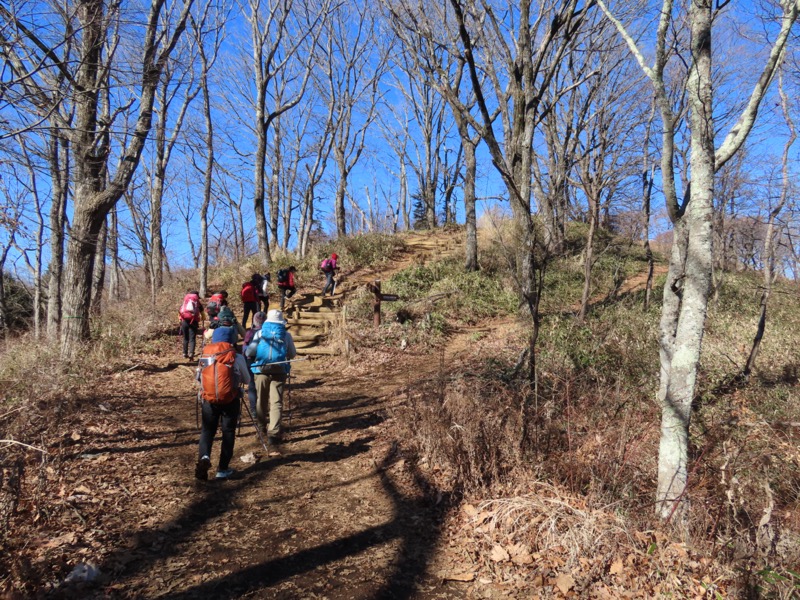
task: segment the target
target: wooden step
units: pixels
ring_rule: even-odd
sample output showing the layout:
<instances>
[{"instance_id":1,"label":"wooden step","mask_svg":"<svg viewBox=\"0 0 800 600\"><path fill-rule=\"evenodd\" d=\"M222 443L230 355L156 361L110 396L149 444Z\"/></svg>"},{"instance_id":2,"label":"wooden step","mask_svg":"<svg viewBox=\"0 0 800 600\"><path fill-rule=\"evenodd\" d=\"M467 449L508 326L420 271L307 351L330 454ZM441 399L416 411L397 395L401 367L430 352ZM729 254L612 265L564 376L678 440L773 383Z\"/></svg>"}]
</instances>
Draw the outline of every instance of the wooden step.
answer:
<instances>
[{"instance_id":1,"label":"wooden step","mask_svg":"<svg viewBox=\"0 0 800 600\"><path fill-rule=\"evenodd\" d=\"M329 347L312 347L308 348L297 348L297 355L337 355L340 353L337 349Z\"/></svg>"}]
</instances>

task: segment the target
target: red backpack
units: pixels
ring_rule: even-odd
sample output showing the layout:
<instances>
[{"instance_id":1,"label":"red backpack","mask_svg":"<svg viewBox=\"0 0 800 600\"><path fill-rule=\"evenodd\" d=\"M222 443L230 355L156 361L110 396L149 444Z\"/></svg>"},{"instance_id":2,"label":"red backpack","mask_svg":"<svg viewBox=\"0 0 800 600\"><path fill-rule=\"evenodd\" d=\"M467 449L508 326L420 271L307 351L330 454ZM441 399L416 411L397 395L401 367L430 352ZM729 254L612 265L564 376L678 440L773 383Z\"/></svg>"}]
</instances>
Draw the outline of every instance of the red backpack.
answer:
<instances>
[{"instance_id":1,"label":"red backpack","mask_svg":"<svg viewBox=\"0 0 800 600\"><path fill-rule=\"evenodd\" d=\"M195 294L190 293L185 296L179 311L181 318L185 320L194 320L199 314L199 297Z\"/></svg>"},{"instance_id":2,"label":"red backpack","mask_svg":"<svg viewBox=\"0 0 800 600\"><path fill-rule=\"evenodd\" d=\"M234 371L235 357L235 348L229 342L218 342L205 345L199 363L200 371L201 397L209 403L226 404L236 399L238 395L238 379Z\"/></svg>"}]
</instances>

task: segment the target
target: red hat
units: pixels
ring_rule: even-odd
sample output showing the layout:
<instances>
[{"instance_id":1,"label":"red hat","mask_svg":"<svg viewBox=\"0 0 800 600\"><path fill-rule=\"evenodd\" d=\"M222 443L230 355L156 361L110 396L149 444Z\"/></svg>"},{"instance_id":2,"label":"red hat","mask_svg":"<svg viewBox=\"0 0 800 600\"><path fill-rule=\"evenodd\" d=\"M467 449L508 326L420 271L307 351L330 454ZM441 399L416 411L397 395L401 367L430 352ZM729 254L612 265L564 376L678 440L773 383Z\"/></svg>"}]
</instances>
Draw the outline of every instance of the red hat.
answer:
<instances>
[{"instance_id":1,"label":"red hat","mask_svg":"<svg viewBox=\"0 0 800 600\"><path fill-rule=\"evenodd\" d=\"M337 254L333 253L331 254L331 258L335 260L336 259L338 258Z\"/></svg>"}]
</instances>

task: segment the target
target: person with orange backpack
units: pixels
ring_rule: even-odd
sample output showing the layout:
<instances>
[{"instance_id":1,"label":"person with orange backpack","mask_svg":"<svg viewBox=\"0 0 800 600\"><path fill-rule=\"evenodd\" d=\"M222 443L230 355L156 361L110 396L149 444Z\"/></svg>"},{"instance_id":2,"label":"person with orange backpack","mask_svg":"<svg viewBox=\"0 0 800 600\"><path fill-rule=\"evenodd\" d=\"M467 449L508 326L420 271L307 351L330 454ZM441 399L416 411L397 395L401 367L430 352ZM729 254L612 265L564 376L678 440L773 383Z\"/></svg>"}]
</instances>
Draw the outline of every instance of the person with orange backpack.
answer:
<instances>
[{"instance_id":1,"label":"person with orange backpack","mask_svg":"<svg viewBox=\"0 0 800 600\"><path fill-rule=\"evenodd\" d=\"M259 311L259 300L257 282L258 284L257 278L261 279L259 274L254 274L250 280L242 284L240 295L243 305L243 317L241 325L245 328L247 328L247 321L249 316Z\"/></svg>"},{"instance_id":2,"label":"person with orange backpack","mask_svg":"<svg viewBox=\"0 0 800 600\"><path fill-rule=\"evenodd\" d=\"M194 361L194 356L196 344L196 338L202 316L202 312L203 308L200 302L199 292L194 290L188 290L179 309L180 325L180 329L183 340L183 357Z\"/></svg>"},{"instance_id":3,"label":"person with orange backpack","mask_svg":"<svg viewBox=\"0 0 800 600\"><path fill-rule=\"evenodd\" d=\"M200 384L199 399L201 403L202 425L198 450L199 458L195 468L195 477L199 480L206 481L211 465L210 456L215 435L221 421L222 438L220 455L215 479L228 479L235 472L230 466L234 448L236 428L241 407L240 400L241 396L240 385L250 385L250 374L244 357L236 352L235 347L226 341L208 344L204 347L198 369L197 378Z\"/></svg>"}]
</instances>

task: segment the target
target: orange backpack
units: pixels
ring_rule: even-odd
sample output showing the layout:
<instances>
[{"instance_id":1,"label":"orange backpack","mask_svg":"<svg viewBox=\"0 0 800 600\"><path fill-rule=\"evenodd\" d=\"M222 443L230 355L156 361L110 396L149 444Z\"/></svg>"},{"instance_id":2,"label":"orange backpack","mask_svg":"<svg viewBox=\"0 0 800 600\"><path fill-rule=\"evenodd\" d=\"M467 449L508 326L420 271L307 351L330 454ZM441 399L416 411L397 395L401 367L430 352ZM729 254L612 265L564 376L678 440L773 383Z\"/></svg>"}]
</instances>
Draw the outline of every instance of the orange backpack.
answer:
<instances>
[{"instance_id":1,"label":"orange backpack","mask_svg":"<svg viewBox=\"0 0 800 600\"><path fill-rule=\"evenodd\" d=\"M210 403L223 404L230 403L238 397L238 381L234 371L235 355L235 348L229 342L217 342L205 346L199 362L201 391L202 399Z\"/></svg>"}]
</instances>

